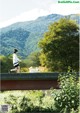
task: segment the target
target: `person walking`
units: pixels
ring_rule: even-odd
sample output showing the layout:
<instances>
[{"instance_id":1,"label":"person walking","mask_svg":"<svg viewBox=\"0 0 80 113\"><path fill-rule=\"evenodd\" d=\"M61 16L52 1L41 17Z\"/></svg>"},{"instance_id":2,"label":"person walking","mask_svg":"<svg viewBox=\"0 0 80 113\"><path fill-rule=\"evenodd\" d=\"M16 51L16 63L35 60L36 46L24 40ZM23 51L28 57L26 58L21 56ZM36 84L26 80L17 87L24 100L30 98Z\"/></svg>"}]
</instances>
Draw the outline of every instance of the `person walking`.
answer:
<instances>
[{"instance_id":1,"label":"person walking","mask_svg":"<svg viewBox=\"0 0 80 113\"><path fill-rule=\"evenodd\" d=\"M14 49L13 58L13 63L14 69L9 70L12 72L12 71L16 71L16 73L20 73L20 67L19 62L21 61L18 57L16 53L19 51L16 49Z\"/></svg>"}]
</instances>

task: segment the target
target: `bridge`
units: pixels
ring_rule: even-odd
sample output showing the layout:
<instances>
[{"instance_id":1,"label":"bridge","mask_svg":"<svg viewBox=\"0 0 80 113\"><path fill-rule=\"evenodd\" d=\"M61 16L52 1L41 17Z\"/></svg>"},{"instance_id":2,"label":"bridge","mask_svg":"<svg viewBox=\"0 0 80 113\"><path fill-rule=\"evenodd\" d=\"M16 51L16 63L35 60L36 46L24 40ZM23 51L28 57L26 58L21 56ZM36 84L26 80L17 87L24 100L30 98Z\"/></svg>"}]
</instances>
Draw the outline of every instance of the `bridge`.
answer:
<instances>
[{"instance_id":1,"label":"bridge","mask_svg":"<svg viewBox=\"0 0 80 113\"><path fill-rule=\"evenodd\" d=\"M5 73L1 74L0 80L0 84L1 88L0 86L1 91L6 90L44 90L52 88L57 88L55 89L59 88L58 81L57 83L59 73Z\"/></svg>"}]
</instances>

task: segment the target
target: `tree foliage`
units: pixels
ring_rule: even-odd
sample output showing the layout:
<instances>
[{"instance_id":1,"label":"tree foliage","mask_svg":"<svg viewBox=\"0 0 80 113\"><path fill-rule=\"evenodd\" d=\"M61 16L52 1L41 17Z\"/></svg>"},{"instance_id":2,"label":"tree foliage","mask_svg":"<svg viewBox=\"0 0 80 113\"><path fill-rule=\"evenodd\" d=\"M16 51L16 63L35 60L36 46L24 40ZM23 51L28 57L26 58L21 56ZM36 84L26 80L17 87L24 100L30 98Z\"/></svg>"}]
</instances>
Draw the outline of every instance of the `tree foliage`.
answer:
<instances>
[{"instance_id":1,"label":"tree foliage","mask_svg":"<svg viewBox=\"0 0 80 113\"><path fill-rule=\"evenodd\" d=\"M30 70L28 68L32 66L35 67L40 66L40 62L39 57L40 53L38 52L33 52L35 53L31 53L26 59L22 59L20 63L21 72L27 72ZM0 58L0 72L2 73L6 73L10 72L10 69L14 68L13 65L13 60L12 55L5 56L1 55ZM20 57L20 59L21 59L21 58Z\"/></svg>"},{"instance_id":2,"label":"tree foliage","mask_svg":"<svg viewBox=\"0 0 80 113\"><path fill-rule=\"evenodd\" d=\"M40 66L40 62L39 58L40 54L39 52L33 52L35 53L31 53L26 59L25 58L23 62L25 62L27 67L31 67L31 66L35 67Z\"/></svg>"},{"instance_id":3,"label":"tree foliage","mask_svg":"<svg viewBox=\"0 0 80 113\"><path fill-rule=\"evenodd\" d=\"M68 66L72 67L72 69L74 69L78 71L79 67L79 28L75 21L67 19L63 18L65 19L60 19L59 21L54 23L49 26L49 31L44 34L44 38L39 42L39 45L41 48L42 49L40 58L41 64L48 67L50 69L48 70L55 71L53 70L58 71L56 70L60 71L64 71L67 70Z\"/></svg>"},{"instance_id":4,"label":"tree foliage","mask_svg":"<svg viewBox=\"0 0 80 113\"><path fill-rule=\"evenodd\" d=\"M36 112L41 113L46 113L44 112L50 113L54 113L52 112L56 113L55 110L54 104L54 100L53 97L52 97L45 95L43 91L38 91L32 90L34 91L29 91L25 93L22 95L22 93L17 96L15 93L15 96L12 94L9 95L9 93L4 99L5 103L12 106L11 107L11 108L8 113L38 113Z\"/></svg>"},{"instance_id":5,"label":"tree foliage","mask_svg":"<svg viewBox=\"0 0 80 113\"><path fill-rule=\"evenodd\" d=\"M11 57L12 59L12 56L0 56L0 73L4 73L7 72L5 73L9 72L12 67L13 67L12 61Z\"/></svg>"},{"instance_id":6,"label":"tree foliage","mask_svg":"<svg viewBox=\"0 0 80 113\"><path fill-rule=\"evenodd\" d=\"M0 58L0 73L10 73L10 70L15 67L13 67L13 62L12 55L9 55L5 56L1 55ZM28 69L27 68L25 69L27 70L23 69L23 68L27 66L26 65L25 61L24 63L22 59L22 62L20 64L21 70L23 73L23 70L25 70L27 73Z\"/></svg>"},{"instance_id":7,"label":"tree foliage","mask_svg":"<svg viewBox=\"0 0 80 113\"><path fill-rule=\"evenodd\" d=\"M65 18L64 17L63 15L55 14L51 14L49 15L40 17L37 19L33 21L32 19L32 21L20 22L13 24L7 27L3 28L0 29L1 33L0 32L1 46L1 54L6 55L10 54L14 48L17 48L19 51L19 55L23 57L25 57L32 53L32 52L39 51L38 43L42 37L44 32L46 32L50 23L57 21L61 18ZM77 23L79 23L80 25L79 17L80 15L76 14L71 14L73 15L67 15L66 18L70 18L77 21Z\"/></svg>"},{"instance_id":8,"label":"tree foliage","mask_svg":"<svg viewBox=\"0 0 80 113\"><path fill-rule=\"evenodd\" d=\"M77 79L77 73L73 71L71 74L70 70L67 71L69 72L60 75L59 77L59 81L60 89L61 87L60 93L56 94L55 99L55 104L56 108L61 112L59 113L69 113L73 110L72 109L75 111L77 112L75 112L73 113L78 113L77 109L78 111L79 103L79 86L78 82L79 82Z\"/></svg>"}]
</instances>

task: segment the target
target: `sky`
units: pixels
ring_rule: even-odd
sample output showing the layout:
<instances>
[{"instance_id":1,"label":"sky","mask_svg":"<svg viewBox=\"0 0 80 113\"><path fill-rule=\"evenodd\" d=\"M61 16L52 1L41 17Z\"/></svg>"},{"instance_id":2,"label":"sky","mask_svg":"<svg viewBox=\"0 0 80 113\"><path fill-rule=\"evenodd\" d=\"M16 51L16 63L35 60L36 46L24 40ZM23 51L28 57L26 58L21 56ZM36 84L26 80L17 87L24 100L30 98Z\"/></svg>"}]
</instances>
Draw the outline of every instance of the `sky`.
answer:
<instances>
[{"instance_id":1,"label":"sky","mask_svg":"<svg viewBox=\"0 0 80 113\"><path fill-rule=\"evenodd\" d=\"M40 16L45 16L49 14L60 14L64 15L75 14L79 14L80 12L80 6L79 6L80 4L71 4L67 3L69 4L58 3L58 0L0 0L0 28L5 27L14 23L19 22L34 20L38 18Z\"/></svg>"}]
</instances>

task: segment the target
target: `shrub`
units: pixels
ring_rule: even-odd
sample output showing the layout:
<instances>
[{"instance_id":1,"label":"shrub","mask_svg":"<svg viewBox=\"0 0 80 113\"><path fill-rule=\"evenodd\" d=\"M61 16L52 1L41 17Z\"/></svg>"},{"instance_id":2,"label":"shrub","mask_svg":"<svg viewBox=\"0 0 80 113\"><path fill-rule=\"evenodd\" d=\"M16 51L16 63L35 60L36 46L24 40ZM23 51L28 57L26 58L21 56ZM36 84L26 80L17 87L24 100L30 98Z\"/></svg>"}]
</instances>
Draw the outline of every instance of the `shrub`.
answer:
<instances>
[{"instance_id":1,"label":"shrub","mask_svg":"<svg viewBox=\"0 0 80 113\"><path fill-rule=\"evenodd\" d=\"M5 102L10 105L11 105L11 112L9 113L19 113L18 107L17 98L15 96L11 95L9 97L5 98Z\"/></svg>"},{"instance_id":2,"label":"shrub","mask_svg":"<svg viewBox=\"0 0 80 113\"><path fill-rule=\"evenodd\" d=\"M71 72L70 73L70 69L67 73L64 73L59 76L59 81L60 89L61 87L60 93L56 94L55 99L55 104L56 108L61 112L59 113L69 113L73 111L71 110L75 111L77 112L75 113L79 112L75 110L79 109L78 108L79 104L79 89L78 84L77 73L73 71Z\"/></svg>"},{"instance_id":3,"label":"shrub","mask_svg":"<svg viewBox=\"0 0 80 113\"><path fill-rule=\"evenodd\" d=\"M48 112L49 113L53 113L54 112L55 113L54 100L52 96L51 95L49 96L43 93L45 92L42 91L28 91L26 95L26 93L23 95L19 94L21 95L15 95L17 94L13 95L15 94L10 94L5 97L5 104L7 104L11 106L11 108L10 108L8 113L38 113L36 112L41 113ZM51 93L51 92L52 91L48 92Z\"/></svg>"}]
</instances>

